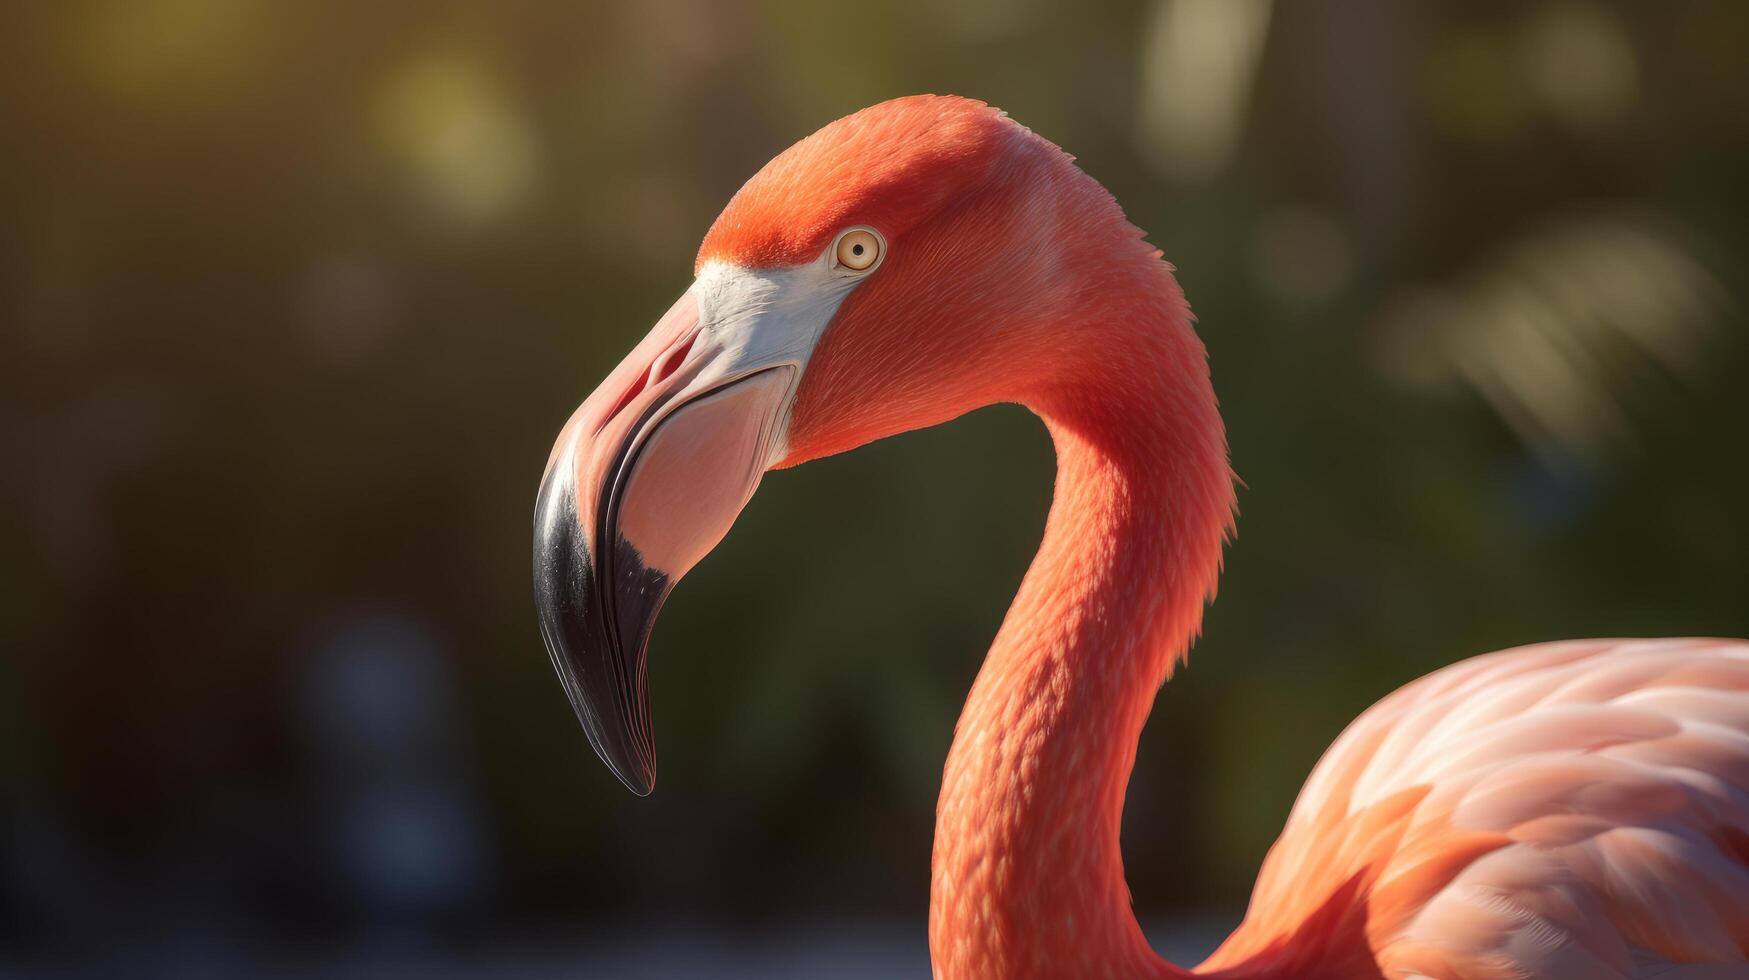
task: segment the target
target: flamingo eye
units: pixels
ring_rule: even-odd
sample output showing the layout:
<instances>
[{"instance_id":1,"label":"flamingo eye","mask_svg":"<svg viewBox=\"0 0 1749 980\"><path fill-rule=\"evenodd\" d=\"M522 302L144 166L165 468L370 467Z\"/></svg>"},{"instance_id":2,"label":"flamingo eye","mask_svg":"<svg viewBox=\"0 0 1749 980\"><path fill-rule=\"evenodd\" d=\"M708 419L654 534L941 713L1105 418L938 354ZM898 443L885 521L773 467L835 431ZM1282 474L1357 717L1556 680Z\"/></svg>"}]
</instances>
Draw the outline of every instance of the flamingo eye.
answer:
<instances>
[{"instance_id":1,"label":"flamingo eye","mask_svg":"<svg viewBox=\"0 0 1749 980\"><path fill-rule=\"evenodd\" d=\"M852 228L841 233L834 246L834 266L856 272L866 272L872 270L882 257L885 250L885 243L879 234L870 228Z\"/></svg>"}]
</instances>

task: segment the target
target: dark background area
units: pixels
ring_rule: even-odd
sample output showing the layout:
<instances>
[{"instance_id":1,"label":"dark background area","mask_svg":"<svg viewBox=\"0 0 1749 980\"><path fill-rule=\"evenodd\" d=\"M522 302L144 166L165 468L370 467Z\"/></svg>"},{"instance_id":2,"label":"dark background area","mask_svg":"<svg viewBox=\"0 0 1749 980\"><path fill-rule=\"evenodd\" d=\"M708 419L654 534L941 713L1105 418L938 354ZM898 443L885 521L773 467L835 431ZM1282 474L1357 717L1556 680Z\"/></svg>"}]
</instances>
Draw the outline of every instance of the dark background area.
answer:
<instances>
[{"instance_id":1,"label":"dark background area","mask_svg":"<svg viewBox=\"0 0 1749 980\"><path fill-rule=\"evenodd\" d=\"M901 93L948 92L986 99L1075 154L1177 265L1210 352L1243 487L1238 538L1202 643L1157 703L1131 786L1124 845L1139 914L1166 939L1229 927L1306 771L1346 721L1399 684L1475 652L1570 635L1749 634L1749 322L1749 6L1730 0L1667 3L1191 0L1132 3L475 2L277 3L266 0L85 0L6 5L0 30L0 968L21 975L864 976L927 973L924 925L933 798L958 706L1038 539L1052 481L1049 440L1021 409L1003 408L768 478L732 535L676 592L655 634L651 671L663 778L653 798L632 798L593 757L541 650L529 588L530 509L550 442L571 410L687 284L696 243L729 195L768 158L832 118Z\"/></svg>"}]
</instances>

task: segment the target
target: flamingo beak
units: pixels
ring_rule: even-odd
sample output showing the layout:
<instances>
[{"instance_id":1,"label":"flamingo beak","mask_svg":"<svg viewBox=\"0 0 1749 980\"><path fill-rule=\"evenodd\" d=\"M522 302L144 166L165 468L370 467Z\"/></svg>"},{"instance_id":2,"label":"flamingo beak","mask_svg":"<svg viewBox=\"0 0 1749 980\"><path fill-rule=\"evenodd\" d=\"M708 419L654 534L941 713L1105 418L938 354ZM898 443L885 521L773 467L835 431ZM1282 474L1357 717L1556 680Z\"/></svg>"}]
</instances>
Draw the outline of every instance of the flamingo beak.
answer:
<instances>
[{"instance_id":1,"label":"flamingo beak","mask_svg":"<svg viewBox=\"0 0 1749 980\"><path fill-rule=\"evenodd\" d=\"M759 484L798 372L795 363L749 364L730 345L714 346L709 330L701 330L697 292L690 289L572 417L557 439L539 490L534 521L533 570L542 637L570 702L596 753L632 792L646 796L655 785L656 763L647 678L647 644L656 615L677 580L720 541Z\"/></svg>"}]
</instances>

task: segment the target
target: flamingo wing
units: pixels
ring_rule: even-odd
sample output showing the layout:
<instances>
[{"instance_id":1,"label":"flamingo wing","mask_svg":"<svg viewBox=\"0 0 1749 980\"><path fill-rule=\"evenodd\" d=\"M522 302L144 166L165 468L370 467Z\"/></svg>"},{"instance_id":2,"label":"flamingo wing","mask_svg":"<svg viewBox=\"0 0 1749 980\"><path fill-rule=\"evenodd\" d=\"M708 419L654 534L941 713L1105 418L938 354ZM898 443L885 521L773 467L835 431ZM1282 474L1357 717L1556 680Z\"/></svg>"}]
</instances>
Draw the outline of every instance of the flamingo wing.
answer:
<instances>
[{"instance_id":1,"label":"flamingo wing","mask_svg":"<svg viewBox=\"0 0 1749 980\"><path fill-rule=\"evenodd\" d=\"M1733 640L1562 641L1473 658L1425 677L1386 697L1348 726L1315 768L1264 863L1245 921L1197 972L1229 977L1652 978L1675 980L1749 977L1749 643Z\"/></svg>"}]
</instances>

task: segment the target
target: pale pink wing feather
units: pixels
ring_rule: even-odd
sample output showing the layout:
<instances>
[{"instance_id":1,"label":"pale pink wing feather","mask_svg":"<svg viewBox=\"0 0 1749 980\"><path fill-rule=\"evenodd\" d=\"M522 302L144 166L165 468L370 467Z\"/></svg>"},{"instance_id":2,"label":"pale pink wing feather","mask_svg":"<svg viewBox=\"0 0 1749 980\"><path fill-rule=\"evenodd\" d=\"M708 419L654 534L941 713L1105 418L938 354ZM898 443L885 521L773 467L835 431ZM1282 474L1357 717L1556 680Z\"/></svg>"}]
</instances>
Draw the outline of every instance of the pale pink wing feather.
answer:
<instances>
[{"instance_id":1,"label":"pale pink wing feather","mask_svg":"<svg viewBox=\"0 0 1749 980\"><path fill-rule=\"evenodd\" d=\"M1666 978L1749 976L1749 642L1726 640L1626 640L1546 643L1471 659L1419 680L1385 698L1348 727L1314 769L1263 867L1244 923L1197 972L1225 976L1500 978Z\"/></svg>"}]
</instances>

